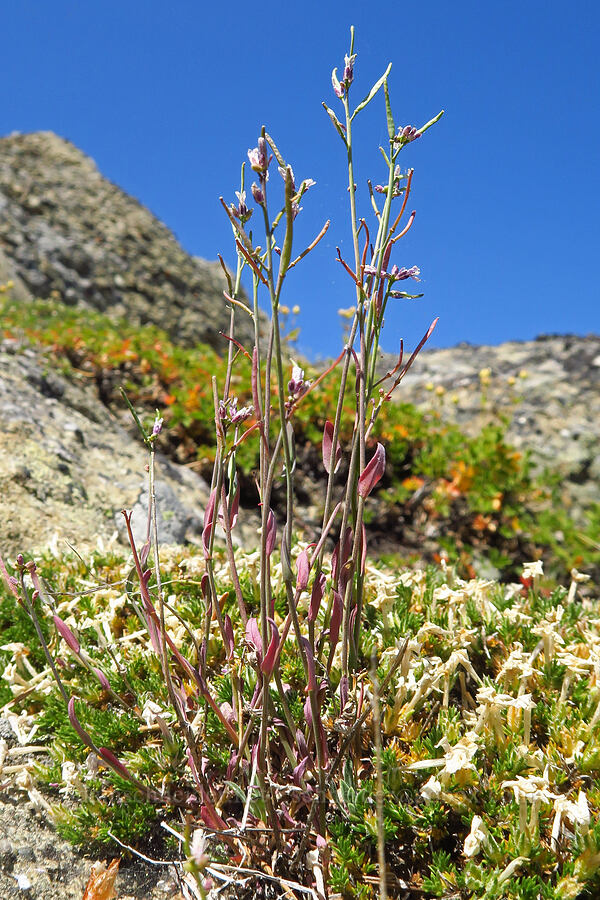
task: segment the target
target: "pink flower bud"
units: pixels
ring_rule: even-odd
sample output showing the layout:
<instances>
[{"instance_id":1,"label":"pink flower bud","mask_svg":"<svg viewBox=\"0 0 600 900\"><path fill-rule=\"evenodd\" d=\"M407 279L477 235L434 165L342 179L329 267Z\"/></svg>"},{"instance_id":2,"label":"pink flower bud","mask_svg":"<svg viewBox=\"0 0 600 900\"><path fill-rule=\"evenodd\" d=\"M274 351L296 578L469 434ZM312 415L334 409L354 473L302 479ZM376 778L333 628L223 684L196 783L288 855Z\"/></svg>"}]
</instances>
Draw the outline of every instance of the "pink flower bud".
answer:
<instances>
[{"instance_id":1,"label":"pink flower bud","mask_svg":"<svg viewBox=\"0 0 600 900\"><path fill-rule=\"evenodd\" d=\"M261 136L258 140L258 145L256 148L248 150L248 156L252 169L257 172L262 173L267 171L271 158L269 158L267 144L265 138Z\"/></svg>"},{"instance_id":2,"label":"pink flower bud","mask_svg":"<svg viewBox=\"0 0 600 900\"><path fill-rule=\"evenodd\" d=\"M334 427L331 422L326 421L324 429L322 446L323 462L325 470L330 475L332 464L333 445L332 447ZM341 460L342 452L339 442L337 440L335 449L334 468L333 467L334 474L338 470Z\"/></svg>"},{"instance_id":3,"label":"pink flower bud","mask_svg":"<svg viewBox=\"0 0 600 900\"><path fill-rule=\"evenodd\" d=\"M353 79L353 69L356 58L356 54L350 55L352 56L345 55L344 81L347 87L352 83Z\"/></svg>"},{"instance_id":4,"label":"pink flower bud","mask_svg":"<svg viewBox=\"0 0 600 900\"><path fill-rule=\"evenodd\" d=\"M76 655L80 655L80 645L70 628L63 622L61 618L54 614L53 619L58 632L69 647Z\"/></svg>"},{"instance_id":5,"label":"pink flower bud","mask_svg":"<svg viewBox=\"0 0 600 900\"><path fill-rule=\"evenodd\" d=\"M299 594L306 589L308 583L310 571L310 566L308 548L301 551L297 559L297 571L296 592Z\"/></svg>"},{"instance_id":6,"label":"pink flower bud","mask_svg":"<svg viewBox=\"0 0 600 900\"><path fill-rule=\"evenodd\" d=\"M358 492L361 497L365 498L369 495L384 473L386 460L385 457L385 450L382 444L378 443L374 454L371 460L365 467L359 479L358 486Z\"/></svg>"},{"instance_id":7,"label":"pink flower bud","mask_svg":"<svg viewBox=\"0 0 600 900\"><path fill-rule=\"evenodd\" d=\"M344 89L343 85L339 81L337 75L337 68L334 68L332 72L332 84L334 92L338 98L342 98L344 94Z\"/></svg>"}]
</instances>

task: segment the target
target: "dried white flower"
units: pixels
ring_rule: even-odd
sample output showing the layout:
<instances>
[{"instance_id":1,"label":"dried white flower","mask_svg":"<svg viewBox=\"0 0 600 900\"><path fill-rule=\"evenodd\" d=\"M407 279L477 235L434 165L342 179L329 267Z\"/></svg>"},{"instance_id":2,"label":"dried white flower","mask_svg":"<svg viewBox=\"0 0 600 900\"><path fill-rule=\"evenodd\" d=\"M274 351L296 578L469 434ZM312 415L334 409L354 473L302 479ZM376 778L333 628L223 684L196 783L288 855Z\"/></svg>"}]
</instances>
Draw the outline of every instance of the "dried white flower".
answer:
<instances>
[{"instance_id":1,"label":"dried white flower","mask_svg":"<svg viewBox=\"0 0 600 900\"><path fill-rule=\"evenodd\" d=\"M572 801L561 795L554 800L554 810L555 814L553 822L551 839L553 847L556 851L561 831L561 827L563 819L568 820L575 829L584 834L588 831L590 823L590 813L586 795L584 791L580 790L578 796L577 801Z\"/></svg>"},{"instance_id":2,"label":"dried white flower","mask_svg":"<svg viewBox=\"0 0 600 900\"><path fill-rule=\"evenodd\" d=\"M435 776L431 776L427 782L420 787L420 793L423 798L427 800L431 800L438 799L442 792L442 786L439 780Z\"/></svg>"},{"instance_id":3,"label":"dried white flower","mask_svg":"<svg viewBox=\"0 0 600 900\"><path fill-rule=\"evenodd\" d=\"M482 819L479 815L474 815L472 820L470 832L467 836L464 842L463 855L469 858L478 854L481 848L488 839L488 831Z\"/></svg>"},{"instance_id":4,"label":"dried white flower","mask_svg":"<svg viewBox=\"0 0 600 900\"><path fill-rule=\"evenodd\" d=\"M543 575L543 564L541 560L531 562L523 564L523 579L534 579Z\"/></svg>"},{"instance_id":5,"label":"dried white flower","mask_svg":"<svg viewBox=\"0 0 600 900\"><path fill-rule=\"evenodd\" d=\"M527 777L519 776L515 779L503 782L502 787L512 789L516 800L519 804L519 824L522 834L528 829L531 835L537 828L539 810L541 805L547 804L559 796L551 791L548 779L548 768L542 776L531 776ZM529 826L527 824L527 804L531 804L531 814Z\"/></svg>"}]
</instances>

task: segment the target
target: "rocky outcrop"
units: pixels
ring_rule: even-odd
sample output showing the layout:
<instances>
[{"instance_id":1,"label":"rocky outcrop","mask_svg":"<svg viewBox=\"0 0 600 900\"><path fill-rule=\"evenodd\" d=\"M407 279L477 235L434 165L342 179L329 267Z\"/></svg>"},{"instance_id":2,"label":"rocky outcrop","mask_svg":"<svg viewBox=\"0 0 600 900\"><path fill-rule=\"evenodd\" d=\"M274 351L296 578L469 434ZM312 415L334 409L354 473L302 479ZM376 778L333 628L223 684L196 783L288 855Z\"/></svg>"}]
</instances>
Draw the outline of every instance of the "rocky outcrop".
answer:
<instances>
[{"instance_id":1,"label":"rocky outcrop","mask_svg":"<svg viewBox=\"0 0 600 900\"><path fill-rule=\"evenodd\" d=\"M12 135L0 140L0 249L6 258L0 269L33 296L57 299L126 318L135 324L154 323L167 331L176 341L187 346L203 341L222 349L225 344L217 332L228 327L229 315L222 293L227 284L220 266L189 255L183 250L170 230L143 206L101 175L93 161L70 143L50 132ZM235 333L241 341L251 341L253 334L249 320L239 315Z\"/></svg>"},{"instance_id":2,"label":"rocky outcrop","mask_svg":"<svg viewBox=\"0 0 600 900\"><path fill-rule=\"evenodd\" d=\"M144 448L99 401L95 387L85 383L77 384L49 367L41 352L6 340L0 346L0 506L2 514L1 553L13 559L17 552L35 551L53 544L66 552L67 541L79 549L110 542L118 536L125 540L122 508L134 509L133 525L136 538L140 544L145 538L147 523L146 455ZM159 535L162 543L176 544L199 540L208 489L203 480L190 470L159 456L157 468L157 496L159 500Z\"/></svg>"},{"instance_id":3,"label":"rocky outcrop","mask_svg":"<svg viewBox=\"0 0 600 900\"><path fill-rule=\"evenodd\" d=\"M549 467L560 472L565 502L576 511L600 500L600 336L547 335L532 341L508 342L495 346L458 345L452 348L426 351L419 356L396 394L396 401L412 402L426 410L436 406L444 418L456 422L469 433L476 433L485 422L507 420L507 440L518 449L530 452L532 463L539 470Z\"/></svg>"}]
</instances>

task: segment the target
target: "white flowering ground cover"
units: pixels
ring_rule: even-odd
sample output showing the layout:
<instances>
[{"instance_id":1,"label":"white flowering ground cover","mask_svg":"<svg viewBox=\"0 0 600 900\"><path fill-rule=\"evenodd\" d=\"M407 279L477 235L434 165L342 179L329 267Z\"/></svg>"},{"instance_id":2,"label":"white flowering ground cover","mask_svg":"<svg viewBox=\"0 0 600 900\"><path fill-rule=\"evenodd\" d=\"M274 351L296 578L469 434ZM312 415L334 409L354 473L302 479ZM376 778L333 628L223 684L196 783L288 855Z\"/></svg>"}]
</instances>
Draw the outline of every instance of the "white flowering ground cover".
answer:
<instances>
[{"instance_id":1,"label":"white flowering ground cover","mask_svg":"<svg viewBox=\"0 0 600 900\"><path fill-rule=\"evenodd\" d=\"M309 763L296 773L282 724L269 738L281 751L281 767L268 773L288 819L281 844L272 852L250 760L231 775L231 748L225 723L237 733L249 726L256 673L249 660L254 648L241 627L224 559L217 571L221 601L233 624L233 650L226 652L214 622L207 650L210 698L189 719L203 746L203 768L218 797L214 816L178 799L196 791L155 653L136 613L137 595L130 562L117 552L97 551L87 563L76 556L38 560L44 591L39 607L48 644L81 723L97 745L108 748L148 792L137 789L89 751L70 725L66 706L37 643L34 628L12 594L5 590L0 607L1 712L13 726L14 745L0 739L0 784L19 788L45 810L63 836L118 857L123 847L172 859L203 869L203 888L189 880L189 897L236 884L235 896L378 897L381 883L376 837L383 834L388 897L490 898L592 898L600 895L600 626L596 602L585 598L585 577L574 571L569 591L545 584L541 563L528 565L519 584L459 580L449 568L398 572L367 563L364 621L364 671L353 683L342 715L337 692L326 698L323 716L330 762L325 840L305 824L316 779ZM168 596L168 627L179 648L192 658L206 610L201 589L204 560L187 550L161 552L162 580ZM291 713L302 715L298 656L289 641L281 656L281 672ZM254 603L258 554L236 554L248 608ZM280 565L274 562L275 622L281 627L284 609ZM76 655L53 625L53 614L68 626L80 646ZM338 768L336 755L353 723L362 719ZM310 596L310 585L298 606L304 629ZM332 684L341 661L339 643L331 663ZM97 663L108 678L110 691L93 674ZM51 765L39 764L39 750L50 755ZM381 736L379 781L375 738Z\"/></svg>"}]
</instances>

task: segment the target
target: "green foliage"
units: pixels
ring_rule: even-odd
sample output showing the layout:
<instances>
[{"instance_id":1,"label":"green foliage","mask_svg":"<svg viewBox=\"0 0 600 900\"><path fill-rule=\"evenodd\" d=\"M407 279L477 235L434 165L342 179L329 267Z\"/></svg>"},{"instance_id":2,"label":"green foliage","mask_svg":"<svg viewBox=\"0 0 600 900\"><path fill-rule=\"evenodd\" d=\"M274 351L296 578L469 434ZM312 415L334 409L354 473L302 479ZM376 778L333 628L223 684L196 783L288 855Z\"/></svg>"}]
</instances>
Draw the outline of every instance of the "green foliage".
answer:
<instances>
[{"instance_id":1,"label":"green foliage","mask_svg":"<svg viewBox=\"0 0 600 900\"><path fill-rule=\"evenodd\" d=\"M113 835L124 843L136 845L145 840L156 825L158 812L154 804L135 797L119 793L110 801L96 800L78 804L74 808L56 807L54 813L55 826L60 836L69 841L90 850L100 849L106 852L106 845L115 846Z\"/></svg>"},{"instance_id":2,"label":"green foliage","mask_svg":"<svg viewBox=\"0 0 600 900\"><path fill-rule=\"evenodd\" d=\"M421 506L430 520L440 519L441 545L451 560L469 567L474 547L485 546L491 563L509 575L524 558L527 545L546 548L546 562L558 574L575 566L600 571L600 547L597 542L600 503L589 508L584 522L576 525L555 495L559 484L551 471L540 478L532 476L528 456L516 453L505 440L507 422L487 424L473 437L467 436L459 427L444 421L437 410L424 412L407 403L386 403L378 417L376 436L386 447L388 462L386 480L378 493L379 509L393 509L410 522ZM179 460L195 461L206 475L214 459L214 410L211 383L213 373L221 385L225 377L226 360L209 347L180 348L155 326L135 327L88 310L82 311L49 300L17 305L4 296L0 307L5 335L23 337L47 348L74 378L79 371L103 376L103 384L114 383L114 393L104 399L120 405L117 387L123 382L133 402L151 417L157 407L163 409L168 452L176 452ZM324 422L333 419L341 375L336 369L299 403L295 415L296 442L312 471L320 452ZM242 477L250 476L259 463L255 441L244 441L237 450L237 464ZM242 387L250 382L249 360L239 353L234 380L240 404L251 400ZM350 441L354 410L349 397L344 409L340 437L343 446ZM424 490L424 499L413 509L412 497ZM306 364L306 377L314 380L318 373ZM373 527L374 513L366 511Z\"/></svg>"}]
</instances>

